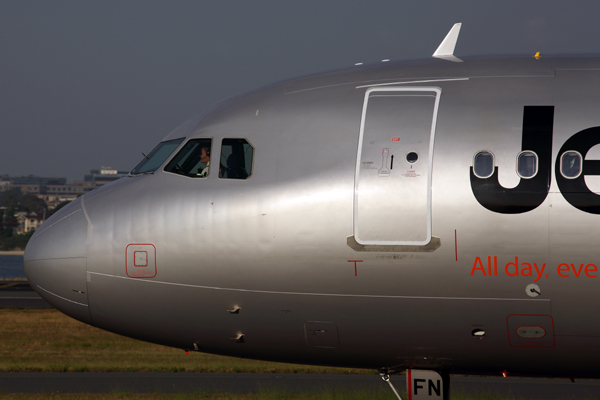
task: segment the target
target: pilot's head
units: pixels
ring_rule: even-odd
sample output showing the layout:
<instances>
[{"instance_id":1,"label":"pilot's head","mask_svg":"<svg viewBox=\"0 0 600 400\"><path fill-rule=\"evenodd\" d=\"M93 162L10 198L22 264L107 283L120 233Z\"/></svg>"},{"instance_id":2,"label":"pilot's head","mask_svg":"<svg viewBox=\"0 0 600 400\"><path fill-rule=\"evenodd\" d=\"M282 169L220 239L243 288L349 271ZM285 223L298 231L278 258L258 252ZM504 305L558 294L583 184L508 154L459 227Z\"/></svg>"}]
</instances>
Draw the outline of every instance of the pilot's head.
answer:
<instances>
[{"instance_id":1,"label":"pilot's head","mask_svg":"<svg viewBox=\"0 0 600 400\"><path fill-rule=\"evenodd\" d=\"M200 159L202 163L206 163L210 161L210 148L208 147L202 147L200 153Z\"/></svg>"}]
</instances>

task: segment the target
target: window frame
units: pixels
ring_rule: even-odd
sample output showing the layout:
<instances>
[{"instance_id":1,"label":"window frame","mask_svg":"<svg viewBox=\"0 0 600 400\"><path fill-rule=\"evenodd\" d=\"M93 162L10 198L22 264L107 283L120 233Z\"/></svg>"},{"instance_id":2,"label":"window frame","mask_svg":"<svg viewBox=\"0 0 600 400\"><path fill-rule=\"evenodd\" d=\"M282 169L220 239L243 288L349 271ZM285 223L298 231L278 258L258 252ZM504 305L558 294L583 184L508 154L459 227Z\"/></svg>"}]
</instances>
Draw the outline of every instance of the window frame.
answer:
<instances>
[{"instance_id":1,"label":"window frame","mask_svg":"<svg viewBox=\"0 0 600 400\"><path fill-rule=\"evenodd\" d=\"M185 141L175 154L171 156L167 163L163 166L163 172L175 175L193 179L205 179L210 177L211 175L212 166L210 167L206 176L192 175L185 173L180 173L169 170L167 168L176 158L190 142L195 141L210 140L210 153L209 157L211 157L210 163L212 160L212 156L215 142L214 137L192 137ZM189 156L189 154L186 158L186 162ZM200 149L204 147L203 145Z\"/></svg>"},{"instance_id":2,"label":"window frame","mask_svg":"<svg viewBox=\"0 0 600 400\"><path fill-rule=\"evenodd\" d=\"M516 157L516 172L519 177L523 179L531 179L535 177L538 174L539 170L539 156L534 151L530 150L525 150L520 152L519 152ZM535 156L535 173L531 176L525 176L520 173L519 168L519 159L522 155L527 153Z\"/></svg>"},{"instance_id":3,"label":"window frame","mask_svg":"<svg viewBox=\"0 0 600 400\"><path fill-rule=\"evenodd\" d=\"M254 174L254 168L256 147L252 143L248 138L244 137L222 137L221 140L219 152L219 168L217 176L219 180L234 181L246 181L250 179ZM223 140L244 140L252 149L252 159L250 164L251 170L247 177L243 179L235 178L226 178L221 176L221 159L223 148Z\"/></svg>"},{"instance_id":4,"label":"window frame","mask_svg":"<svg viewBox=\"0 0 600 400\"><path fill-rule=\"evenodd\" d=\"M494 174L496 165L495 162L495 157L494 153L488 150L480 150L475 153L472 160L473 172L475 176L481 179L485 179L489 178ZM483 176L477 173L476 166L476 159L478 155L482 154L486 153L490 155L492 159L492 163L491 172L489 175Z\"/></svg>"},{"instance_id":5,"label":"window frame","mask_svg":"<svg viewBox=\"0 0 600 400\"><path fill-rule=\"evenodd\" d=\"M144 155L144 157L130 172L127 176L137 176L147 174L152 174L161 168L165 163L169 161L173 154L180 148L181 144L185 141L185 136L180 138L172 139L159 142L148 155ZM153 155L159 147L159 146L163 147L166 143L179 141L176 147L171 151L155 169L141 172L134 172L146 160L146 163L152 159Z\"/></svg>"},{"instance_id":6,"label":"window frame","mask_svg":"<svg viewBox=\"0 0 600 400\"><path fill-rule=\"evenodd\" d=\"M562 153L560 159L560 174L566 179L576 179L580 177L583 172L583 161L584 161L583 157L580 152L579 152L575 150L567 150ZM579 158L579 165L580 163L579 173L575 176L569 177L571 176L566 176L563 172L563 161L565 156L570 153L575 153Z\"/></svg>"}]
</instances>

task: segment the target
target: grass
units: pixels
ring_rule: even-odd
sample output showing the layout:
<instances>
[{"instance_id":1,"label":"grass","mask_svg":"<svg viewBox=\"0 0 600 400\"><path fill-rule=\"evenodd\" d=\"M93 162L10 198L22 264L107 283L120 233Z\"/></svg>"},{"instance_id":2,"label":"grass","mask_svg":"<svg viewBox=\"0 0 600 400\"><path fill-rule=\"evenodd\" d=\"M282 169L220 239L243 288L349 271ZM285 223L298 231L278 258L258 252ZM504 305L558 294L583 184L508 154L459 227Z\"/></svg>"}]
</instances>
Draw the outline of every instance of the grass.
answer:
<instances>
[{"instance_id":1,"label":"grass","mask_svg":"<svg viewBox=\"0 0 600 400\"><path fill-rule=\"evenodd\" d=\"M249 360L192 352L188 355L182 350L146 343L107 332L76 321L53 309L0 309L0 372L224 372L267 373L374 374L375 371L284 364ZM201 393L175 394L154 393L150 394L117 393L95 394L71 394L57 393L35 394L28 393L16 394L5 394L0 387L0 400L21 400L28 399L77 400L81 399L104 400L173 400L177 399L234 400L395 400L392 390L371 391L331 389L325 388L316 393L294 393L266 388L258 394ZM519 396L503 396L491 393L469 394L453 391L452 400L494 400L521 399Z\"/></svg>"},{"instance_id":2,"label":"grass","mask_svg":"<svg viewBox=\"0 0 600 400\"><path fill-rule=\"evenodd\" d=\"M9 309L0 309L0 372L177 372L264 373L373 374L375 371L287 364L249 360L192 352L187 356L183 350L147 343L124 337L98 329L72 319L54 309L33 309L21 310Z\"/></svg>"}]
</instances>

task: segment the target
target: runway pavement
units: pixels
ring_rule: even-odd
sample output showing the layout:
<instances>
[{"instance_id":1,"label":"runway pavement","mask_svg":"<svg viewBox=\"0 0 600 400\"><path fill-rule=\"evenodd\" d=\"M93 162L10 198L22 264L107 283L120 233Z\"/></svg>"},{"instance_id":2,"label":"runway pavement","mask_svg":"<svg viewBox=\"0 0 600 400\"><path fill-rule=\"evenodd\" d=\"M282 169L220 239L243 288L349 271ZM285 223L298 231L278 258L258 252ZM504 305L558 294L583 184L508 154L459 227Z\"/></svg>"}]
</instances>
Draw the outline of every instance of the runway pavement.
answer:
<instances>
[{"instance_id":1,"label":"runway pavement","mask_svg":"<svg viewBox=\"0 0 600 400\"><path fill-rule=\"evenodd\" d=\"M52 306L44 300L32 289L27 281L0 281L0 308L4 308L13 307L21 309L30 308L51 308Z\"/></svg>"},{"instance_id":2,"label":"runway pavement","mask_svg":"<svg viewBox=\"0 0 600 400\"><path fill-rule=\"evenodd\" d=\"M216 374L204 373L200 374L184 373L1 373L0 378L0 393L111 393L120 392L143 393L181 393L224 392L236 394L257 393L263 390L274 390L293 393L322 392L343 390L392 391L377 375L315 375L293 374ZM573 399L600 399L600 381L592 380L580 380L573 383L566 379L547 379L484 377L452 377L451 392L475 395L495 395L506 399L515 398L534 400ZM392 381L399 391L405 391L405 376L393 376Z\"/></svg>"}]
</instances>

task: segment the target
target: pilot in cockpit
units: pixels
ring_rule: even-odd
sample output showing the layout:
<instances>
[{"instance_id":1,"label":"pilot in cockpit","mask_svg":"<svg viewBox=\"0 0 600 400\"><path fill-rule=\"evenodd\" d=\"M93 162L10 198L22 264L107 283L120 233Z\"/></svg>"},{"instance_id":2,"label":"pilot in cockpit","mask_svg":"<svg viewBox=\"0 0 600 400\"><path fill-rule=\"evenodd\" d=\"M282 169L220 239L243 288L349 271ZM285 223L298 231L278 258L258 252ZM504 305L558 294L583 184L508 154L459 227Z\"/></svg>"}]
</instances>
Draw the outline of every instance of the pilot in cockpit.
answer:
<instances>
[{"instance_id":1,"label":"pilot in cockpit","mask_svg":"<svg viewBox=\"0 0 600 400\"><path fill-rule=\"evenodd\" d=\"M198 171L197 176L201 177L205 177L208 176L209 171L210 167L210 148L206 146L203 146L200 151L200 161L206 166L200 171Z\"/></svg>"}]
</instances>

